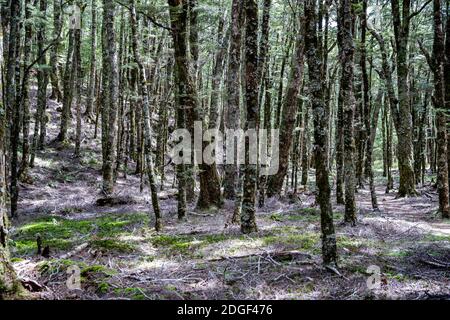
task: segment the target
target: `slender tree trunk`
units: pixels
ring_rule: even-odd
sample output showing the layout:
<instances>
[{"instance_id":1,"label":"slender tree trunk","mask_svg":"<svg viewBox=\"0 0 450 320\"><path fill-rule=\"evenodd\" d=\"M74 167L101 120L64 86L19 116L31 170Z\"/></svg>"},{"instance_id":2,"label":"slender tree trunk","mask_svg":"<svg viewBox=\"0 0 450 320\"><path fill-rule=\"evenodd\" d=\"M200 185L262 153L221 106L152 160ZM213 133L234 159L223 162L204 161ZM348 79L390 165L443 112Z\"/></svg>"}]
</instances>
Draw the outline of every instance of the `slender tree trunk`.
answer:
<instances>
[{"instance_id":1,"label":"slender tree trunk","mask_svg":"<svg viewBox=\"0 0 450 320\"><path fill-rule=\"evenodd\" d=\"M103 8L104 42L103 65L106 70L104 81L107 82L108 97L107 101L103 101L103 107L108 118L102 121L107 121L107 136L106 140L107 144L102 143L102 148L105 149L103 163L103 192L106 194L112 194L114 190L114 171L117 154L117 150L116 145L117 141L118 105L118 82L119 74L118 70L117 51L115 42L116 36L114 29L114 19L116 11L116 4L108 0L103 0Z\"/></svg>"},{"instance_id":2,"label":"slender tree trunk","mask_svg":"<svg viewBox=\"0 0 450 320\"><path fill-rule=\"evenodd\" d=\"M345 222L355 225L357 220L357 216L355 198L355 185L356 187L354 156L355 152L354 131L353 123L355 111L355 97L353 91L354 63L354 57L353 24L352 4L350 0L340 0L338 23L339 35L338 37L340 50L340 57L342 68L341 72L340 91L341 98L340 99L343 104L344 128L343 127L344 143L344 168L345 190Z\"/></svg>"},{"instance_id":3,"label":"slender tree trunk","mask_svg":"<svg viewBox=\"0 0 450 320\"><path fill-rule=\"evenodd\" d=\"M96 63L96 45L97 23L97 8L96 4L97 0L91 0L91 38L90 67L89 76L88 93L86 103L86 109L85 113L88 118L93 118L93 106L95 90L95 85Z\"/></svg>"},{"instance_id":4,"label":"slender tree trunk","mask_svg":"<svg viewBox=\"0 0 450 320\"><path fill-rule=\"evenodd\" d=\"M232 4L231 19L231 37L228 61L228 69L226 77L226 101L224 111L224 125L226 130L236 130L240 128L240 78L241 50L242 28L245 15L244 16L243 4L241 0L233 0ZM224 182L224 199L234 199L236 195L238 174L238 170L235 159L226 159ZM235 150L234 154L237 154L234 142L231 147Z\"/></svg>"},{"instance_id":5,"label":"slender tree trunk","mask_svg":"<svg viewBox=\"0 0 450 320\"><path fill-rule=\"evenodd\" d=\"M258 59L258 8L256 0L244 0L246 21L245 24L246 28L245 41L245 75L246 83L245 88L246 114L245 131L258 129L258 81L257 77ZM241 217L241 230L245 235L257 231L255 212L257 173L257 164L250 164L250 143L248 138L245 142L245 157L244 172L243 193Z\"/></svg>"},{"instance_id":6,"label":"slender tree trunk","mask_svg":"<svg viewBox=\"0 0 450 320\"><path fill-rule=\"evenodd\" d=\"M81 95L82 77L81 70L82 72L81 61L81 24L80 29L76 29L74 32L74 77L75 81L74 90L74 98L76 106L76 126L75 149L75 156L79 157L81 154L81 133L82 128L81 109Z\"/></svg>"},{"instance_id":7,"label":"slender tree trunk","mask_svg":"<svg viewBox=\"0 0 450 320\"><path fill-rule=\"evenodd\" d=\"M198 106L197 92L194 80L189 69L190 67L188 47L188 35L187 31L188 21L188 9L183 0L167 0L169 4L173 43L174 47L175 69L175 81L177 90L176 97L176 101L178 116L177 127L180 129L186 129L186 123L189 127L189 122L190 112L194 113ZM186 214L186 189L187 177L185 169L185 164L177 164L178 194L178 216L181 220Z\"/></svg>"},{"instance_id":8,"label":"slender tree trunk","mask_svg":"<svg viewBox=\"0 0 450 320\"><path fill-rule=\"evenodd\" d=\"M303 81L304 57L304 41L302 31L296 33L297 34L295 55L293 56L291 72L289 83L283 103L280 130L280 139L283 143L280 145L279 156L279 169L277 173L269 178L267 194L269 198L281 193L284 180L288 170L289 156L292 144L298 109L298 102L297 98Z\"/></svg>"},{"instance_id":9,"label":"slender tree trunk","mask_svg":"<svg viewBox=\"0 0 450 320\"><path fill-rule=\"evenodd\" d=\"M437 182L439 198L439 209L443 218L450 218L449 199L449 193L447 147L447 130L446 125L448 115L443 111L445 107L444 65L445 61L445 36L443 30L441 10L441 0L433 0L434 24L434 42L432 66L434 74L434 85L435 89L434 96L434 103L436 110L437 142L437 165L438 169Z\"/></svg>"},{"instance_id":10,"label":"slender tree trunk","mask_svg":"<svg viewBox=\"0 0 450 320\"><path fill-rule=\"evenodd\" d=\"M58 57L59 47L59 40L51 49L50 57L51 71L50 76L52 88L52 93L49 99L57 100L59 103L62 99L62 94L60 90L59 77L58 75L59 71ZM58 38L61 31L62 24L61 17L61 0L53 0L53 28L54 26L53 35L54 39Z\"/></svg>"},{"instance_id":11,"label":"slender tree trunk","mask_svg":"<svg viewBox=\"0 0 450 320\"><path fill-rule=\"evenodd\" d=\"M139 85L139 93L142 99L142 109L144 117L145 145L145 155L147 166L147 170L148 182L150 187L153 210L155 215L155 230L159 232L162 228L162 220L159 203L157 192L156 181L154 173L153 161L151 153L151 140L152 134L150 120L150 105L147 91L145 70L140 57L137 38L137 28L135 4L135 0L131 0L131 21L132 43L132 49L135 61L138 65L140 81Z\"/></svg>"},{"instance_id":12,"label":"slender tree trunk","mask_svg":"<svg viewBox=\"0 0 450 320\"><path fill-rule=\"evenodd\" d=\"M382 103L382 96L383 96L381 92L379 92L376 99L374 108L372 116L369 122L371 123L370 127L369 136L367 142L367 155L366 170L368 175L370 187L372 207L374 210L378 210L378 204L375 187L373 167L373 152L375 140L377 132L378 121L379 119L379 115Z\"/></svg>"},{"instance_id":13,"label":"slender tree trunk","mask_svg":"<svg viewBox=\"0 0 450 320\"><path fill-rule=\"evenodd\" d=\"M69 32L69 40L65 68L63 79L63 104L61 114L60 132L58 136L58 141L63 142L67 141L68 130L70 121L71 111L71 105L73 89L73 68L72 64L73 60L74 44L74 31L72 28Z\"/></svg>"},{"instance_id":14,"label":"slender tree trunk","mask_svg":"<svg viewBox=\"0 0 450 320\"><path fill-rule=\"evenodd\" d=\"M2 101L0 101L0 300L1 300L15 294L21 289L15 272L11 264L8 246L8 234L9 222L7 217L6 198L7 194L6 171L6 141L5 137L6 125L6 113ZM3 86L0 82L0 88ZM0 57L2 61L4 57ZM0 61L1 65L4 62Z\"/></svg>"},{"instance_id":15,"label":"slender tree trunk","mask_svg":"<svg viewBox=\"0 0 450 320\"><path fill-rule=\"evenodd\" d=\"M316 175L316 184L318 191L317 199L320 206L321 213L322 249L323 265L337 265L337 258L336 237L334 228L332 207L331 204L331 190L329 182L328 157L327 146L328 133L327 130L329 120L325 108L323 96L323 80L321 76L322 61L318 51L319 47L316 20L317 22L316 0L305 0L305 52L308 63L309 85L311 96L311 101L314 118L315 159Z\"/></svg>"},{"instance_id":16,"label":"slender tree trunk","mask_svg":"<svg viewBox=\"0 0 450 320\"><path fill-rule=\"evenodd\" d=\"M408 45L410 26L410 18L411 0L404 0L402 7L402 14L400 14L400 9L399 0L391 0L397 58L397 68L398 112L396 129L398 137L398 159L400 178L400 184L398 194L401 197L417 195L415 184L413 165L412 127L412 119L409 100L410 98L408 54Z\"/></svg>"},{"instance_id":17,"label":"slender tree trunk","mask_svg":"<svg viewBox=\"0 0 450 320\"><path fill-rule=\"evenodd\" d=\"M29 136L30 128L30 114L29 91L29 78L28 65L30 61L31 45L30 41L24 41L23 58L23 77L22 81L20 98L21 100L21 106L23 122L22 127L22 158L19 171L19 179L23 181L29 180L28 173L30 150ZM32 39L32 28L31 24L25 24L25 39ZM31 16L31 11L28 0L24 1L25 9L25 19L29 19Z\"/></svg>"},{"instance_id":18,"label":"slender tree trunk","mask_svg":"<svg viewBox=\"0 0 450 320\"><path fill-rule=\"evenodd\" d=\"M11 150L10 159L10 166L11 176L10 180L11 216L14 217L17 211L17 204L19 195L18 184L18 149L20 129L20 98L19 94L20 86L20 28L19 23L21 16L21 10L20 1L11 0L10 7L10 28L8 44L8 59L6 63L7 67L6 80L6 113L8 120L8 112L11 120L10 127L10 146Z\"/></svg>"}]
</instances>

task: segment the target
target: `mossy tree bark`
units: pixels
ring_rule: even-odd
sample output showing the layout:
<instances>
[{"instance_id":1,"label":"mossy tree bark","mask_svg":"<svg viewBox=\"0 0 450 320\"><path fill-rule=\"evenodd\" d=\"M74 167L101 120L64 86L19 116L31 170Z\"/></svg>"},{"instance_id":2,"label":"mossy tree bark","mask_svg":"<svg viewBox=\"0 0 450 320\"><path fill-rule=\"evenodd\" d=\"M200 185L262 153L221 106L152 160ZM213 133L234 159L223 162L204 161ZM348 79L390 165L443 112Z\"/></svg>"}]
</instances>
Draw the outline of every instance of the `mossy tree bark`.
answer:
<instances>
[{"instance_id":1,"label":"mossy tree bark","mask_svg":"<svg viewBox=\"0 0 450 320\"><path fill-rule=\"evenodd\" d=\"M246 115L245 130L257 130L258 126L258 118L259 114L258 105L258 81L257 77L258 59L258 8L256 0L244 0L246 22L245 23L245 88ZM257 231L256 219L255 214L256 210L255 206L256 196L257 170L257 164L250 164L250 143L248 138L245 142L245 159L244 170L243 193L241 215L241 230L245 235Z\"/></svg>"},{"instance_id":2,"label":"mossy tree bark","mask_svg":"<svg viewBox=\"0 0 450 320\"><path fill-rule=\"evenodd\" d=\"M103 100L102 110L104 110L101 118L106 117L106 119L102 119L102 123L107 123L107 130L102 140L102 149L104 150L103 167L102 173L103 175L103 192L106 194L112 194L114 190L114 171L117 154L117 146L118 106L118 79L119 79L116 42L116 37L114 25L114 18L116 11L116 5L113 1L103 0L103 26L104 30L103 45L103 67L106 68L103 81L108 85L103 87L107 90L107 99Z\"/></svg>"},{"instance_id":3,"label":"mossy tree bark","mask_svg":"<svg viewBox=\"0 0 450 320\"><path fill-rule=\"evenodd\" d=\"M97 40L96 42L97 34L97 6L96 4L97 0L91 0L91 29L90 64L89 76L88 93L86 102L86 106L85 115L93 121L93 107L95 88L96 66L96 46Z\"/></svg>"},{"instance_id":4,"label":"mossy tree bark","mask_svg":"<svg viewBox=\"0 0 450 320\"><path fill-rule=\"evenodd\" d=\"M397 88L398 92L398 108L391 106L391 109L395 111L398 115L393 119L397 119L396 129L399 143L397 148L400 179L400 184L398 192L398 197L413 196L417 195L415 184L415 177L413 167L412 117L410 105L409 71L408 56L408 43L410 31L411 12L411 0L404 0L402 6L402 10L400 10L399 0L392 0L391 3L394 28L396 53Z\"/></svg>"},{"instance_id":5,"label":"mossy tree bark","mask_svg":"<svg viewBox=\"0 0 450 320\"><path fill-rule=\"evenodd\" d=\"M344 169L345 191L345 222L355 225L357 220L356 212L355 191L356 180L355 177L355 167L354 158L355 152L354 129L355 101L355 97L353 91L354 63L354 55L355 47L353 37L353 28L354 20L352 10L352 5L350 0L341 0L339 5L338 24L338 37L341 65L340 96L339 101L342 105L344 122L343 133L344 147L343 145L344 155Z\"/></svg>"},{"instance_id":6,"label":"mossy tree bark","mask_svg":"<svg viewBox=\"0 0 450 320\"><path fill-rule=\"evenodd\" d=\"M51 50L50 57L51 71L50 76L52 88L52 92L50 98L59 102L62 100L62 94L60 89L59 76L58 51L59 53L59 41L57 41ZM55 39L59 38L59 33L60 35L62 25L61 14L61 0L54 0L53 3L53 38Z\"/></svg>"},{"instance_id":7,"label":"mossy tree bark","mask_svg":"<svg viewBox=\"0 0 450 320\"><path fill-rule=\"evenodd\" d=\"M194 80L189 70L188 33L188 7L185 2L186 0L168 0L171 24L171 33L173 41L174 49L175 68L174 72L175 76L177 117L177 127L180 129L186 129L186 124L189 128L189 113L193 113L197 107L197 92ZM186 214L186 185L187 181L186 168L186 164L177 164L178 195L178 216L181 220Z\"/></svg>"},{"instance_id":8,"label":"mossy tree bark","mask_svg":"<svg viewBox=\"0 0 450 320\"><path fill-rule=\"evenodd\" d=\"M298 95L303 81L304 59L304 46L303 29L297 33L295 54L292 59L291 74L286 93L283 101L280 128L280 141L282 141L279 152L279 169L277 173L269 178L267 194L269 198L281 193L284 180L288 170L289 156L293 140L298 110ZM297 23L301 28L301 20Z\"/></svg>"},{"instance_id":9,"label":"mossy tree bark","mask_svg":"<svg viewBox=\"0 0 450 320\"><path fill-rule=\"evenodd\" d=\"M240 0L233 0L231 14L231 32L227 72L226 77L226 94L224 112L224 126L226 130L236 130L240 128L240 78L241 52L242 30L244 15L243 2ZM232 200L236 197L238 173L238 169L236 163L230 163L233 159L226 159L225 171L223 184L224 186L224 198ZM236 156L236 148L234 153Z\"/></svg>"},{"instance_id":10,"label":"mossy tree bark","mask_svg":"<svg viewBox=\"0 0 450 320\"><path fill-rule=\"evenodd\" d=\"M437 143L437 165L438 169L437 182L439 198L439 209L443 218L450 218L449 199L449 193L447 147L447 116L445 112L445 80L444 76L445 50L445 37L443 29L441 9L441 0L433 0L434 32L433 58L430 62L434 75L434 98L433 100L436 111Z\"/></svg>"},{"instance_id":11,"label":"mossy tree bark","mask_svg":"<svg viewBox=\"0 0 450 320\"><path fill-rule=\"evenodd\" d=\"M337 255L336 238L333 220L333 215L331 203L331 190L329 182L328 154L327 150L328 128L329 116L326 111L323 97L324 91L324 82L321 78L322 60L319 54L319 46L317 30L317 9L315 0L305 0L305 54L307 58L308 65L309 85L314 122L314 140L316 176L316 184L318 191L317 200L320 206L321 212L322 256L324 265L337 265Z\"/></svg>"},{"instance_id":12,"label":"mossy tree bark","mask_svg":"<svg viewBox=\"0 0 450 320\"><path fill-rule=\"evenodd\" d=\"M20 33L21 5L20 1L11 0L10 5L10 25L8 41L8 59L6 62L7 69L6 74L6 113L11 116L6 118L10 120L9 126L10 130L10 156L10 204L11 216L14 217L17 212L17 206L19 194L18 183L18 152L20 129L20 93L21 89L20 46L21 40Z\"/></svg>"},{"instance_id":13,"label":"mossy tree bark","mask_svg":"<svg viewBox=\"0 0 450 320\"><path fill-rule=\"evenodd\" d=\"M154 171L153 159L151 153L151 139L152 133L150 119L150 103L146 85L147 81L145 71L139 52L137 37L137 26L136 15L135 0L131 0L131 16L130 14L131 22L132 46L132 50L136 64L138 65L139 77L138 88L139 86L139 94L141 97L144 126L145 150L145 156L147 167L147 175L151 193L152 204L155 217L155 230L159 232L162 228L162 220L157 192L156 181Z\"/></svg>"},{"instance_id":14,"label":"mossy tree bark","mask_svg":"<svg viewBox=\"0 0 450 320\"><path fill-rule=\"evenodd\" d=\"M6 110L1 100L0 103L0 300L7 296L13 295L21 288L15 272L11 264L8 247L8 223L6 203L7 190L6 177L6 139L5 135L6 129ZM0 92L1 90L1 83L0 85Z\"/></svg>"}]
</instances>

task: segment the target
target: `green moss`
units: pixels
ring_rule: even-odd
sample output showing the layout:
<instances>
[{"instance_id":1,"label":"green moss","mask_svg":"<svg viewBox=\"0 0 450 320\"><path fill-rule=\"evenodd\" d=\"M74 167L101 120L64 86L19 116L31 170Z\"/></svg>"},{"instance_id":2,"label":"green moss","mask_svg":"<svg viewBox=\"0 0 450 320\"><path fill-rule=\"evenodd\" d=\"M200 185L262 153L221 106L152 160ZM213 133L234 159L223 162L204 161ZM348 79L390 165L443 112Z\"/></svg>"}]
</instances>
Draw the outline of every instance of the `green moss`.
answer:
<instances>
[{"instance_id":1,"label":"green moss","mask_svg":"<svg viewBox=\"0 0 450 320\"><path fill-rule=\"evenodd\" d=\"M67 268L68 268L75 265L79 267L80 269L88 267L85 263L78 261L67 259L52 259L46 261L40 262L37 266L38 271L42 274L50 274L62 272L66 272Z\"/></svg>"},{"instance_id":2,"label":"green moss","mask_svg":"<svg viewBox=\"0 0 450 320\"><path fill-rule=\"evenodd\" d=\"M121 252L125 253L134 251L136 247L132 244L121 241L114 239L95 239L90 241L90 245L95 248L100 249L104 249L110 251L114 251Z\"/></svg>"},{"instance_id":3,"label":"green moss","mask_svg":"<svg viewBox=\"0 0 450 320\"><path fill-rule=\"evenodd\" d=\"M320 241L320 238L318 234L308 232L306 233L291 233L291 230L286 232L280 232L280 233L268 236L262 238L264 245L279 245L293 249L313 251L318 245Z\"/></svg>"},{"instance_id":4,"label":"green moss","mask_svg":"<svg viewBox=\"0 0 450 320\"><path fill-rule=\"evenodd\" d=\"M383 274L387 277L386 278L399 281L399 282L403 282L408 280L408 277L406 275L397 273L392 273L388 272Z\"/></svg>"},{"instance_id":5,"label":"green moss","mask_svg":"<svg viewBox=\"0 0 450 320\"><path fill-rule=\"evenodd\" d=\"M375 246L375 243L372 242L366 239L362 239L358 238L358 239L354 238L350 238L345 236L338 236L337 239L337 243L338 247L343 247L350 250L351 251L355 251L363 247Z\"/></svg>"},{"instance_id":6,"label":"green moss","mask_svg":"<svg viewBox=\"0 0 450 320\"><path fill-rule=\"evenodd\" d=\"M446 241L450 242L450 236L440 235L428 235L425 237L425 241L436 242L442 242Z\"/></svg>"},{"instance_id":7,"label":"green moss","mask_svg":"<svg viewBox=\"0 0 450 320\"><path fill-rule=\"evenodd\" d=\"M396 249L389 251L386 255L390 257L403 258L407 257L411 255L411 252L404 250L399 249Z\"/></svg>"},{"instance_id":8,"label":"green moss","mask_svg":"<svg viewBox=\"0 0 450 320\"><path fill-rule=\"evenodd\" d=\"M91 265L83 268L80 273L81 276L87 276L90 274L96 274L101 273L105 275L110 276L114 275L118 272L114 271L116 270L110 269L102 265Z\"/></svg>"},{"instance_id":9,"label":"green moss","mask_svg":"<svg viewBox=\"0 0 450 320\"><path fill-rule=\"evenodd\" d=\"M198 259L203 258L204 253L197 249L205 248L210 245L218 243L229 240L238 239L244 239L244 237L242 236L235 237L222 234L210 234L208 235L185 235L181 236L173 235L159 235L150 239L151 243L156 247L161 248L167 255L180 254L186 256L194 257Z\"/></svg>"},{"instance_id":10,"label":"green moss","mask_svg":"<svg viewBox=\"0 0 450 320\"><path fill-rule=\"evenodd\" d=\"M97 287L97 292L101 294L107 294L110 290L110 285L106 282L100 282Z\"/></svg>"},{"instance_id":11,"label":"green moss","mask_svg":"<svg viewBox=\"0 0 450 320\"><path fill-rule=\"evenodd\" d=\"M120 243L116 240L107 240L117 238L121 234L132 229L139 225L144 226L148 224L148 215L137 213L135 214L106 214L95 218L80 220L73 220L57 216L51 217L44 217L27 223L19 227L12 236L13 241L11 245L13 254L18 255L34 254L37 250L36 239L37 235L41 235L44 245L49 245L52 250L67 250L88 240L93 240L94 244L102 247L128 251L131 249L131 245ZM66 214L68 209L63 209ZM105 240L97 241L100 238Z\"/></svg>"},{"instance_id":12,"label":"green moss","mask_svg":"<svg viewBox=\"0 0 450 320\"><path fill-rule=\"evenodd\" d=\"M139 287L128 287L124 288L120 288L114 289L114 293L119 296L126 297L128 297L134 300L145 300L146 298L144 294L143 293L144 289Z\"/></svg>"}]
</instances>

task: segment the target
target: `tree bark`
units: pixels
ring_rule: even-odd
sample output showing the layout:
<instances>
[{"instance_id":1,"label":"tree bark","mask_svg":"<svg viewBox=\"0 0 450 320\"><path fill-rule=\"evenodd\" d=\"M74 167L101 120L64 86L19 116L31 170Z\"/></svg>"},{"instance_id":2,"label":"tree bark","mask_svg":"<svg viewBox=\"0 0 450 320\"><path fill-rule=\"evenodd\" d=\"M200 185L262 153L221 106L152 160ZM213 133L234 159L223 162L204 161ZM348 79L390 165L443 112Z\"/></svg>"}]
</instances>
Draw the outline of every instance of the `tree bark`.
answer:
<instances>
[{"instance_id":1,"label":"tree bark","mask_svg":"<svg viewBox=\"0 0 450 320\"><path fill-rule=\"evenodd\" d=\"M258 8L256 0L244 0L245 9L246 25L245 44L245 91L246 113L245 131L258 129L258 119L259 115L258 104L258 81L257 77L258 59ZM255 212L257 173L257 164L250 164L250 146L249 139L245 140L245 158L244 171L243 194L241 216L241 230L245 235L257 231Z\"/></svg>"},{"instance_id":2,"label":"tree bark","mask_svg":"<svg viewBox=\"0 0 450 320\"><path fill-rule=\"evenodd\" d=\"M398 139L398 161L400 177L400 184L398 192L398 197L413 196L417 195L413 166L412 126L412 117L410 107L409 71L408 58L408 44L410 29L410 18L411 0L403 0L402 11L400 15L400 9L399 0L391 0L395 39L396 50L398 102L398 108L392 108L398 115L394 117L394 122L397 122L396 127Z\"/></svg>"},{"instance_id":3,"label":"tree bark","mask_svg":"<svg viewBox=\"0 0 450 320\"><path fill-rule=\"evenodd\" d=\"M445 37L442 24L441 5L441 0L433 0L434 24L434 39L433 54L432 67L434 75L434 103L436 110L437 144L437 168L438 166L437 182L439 198L439 209L443 218L450 218L449 199L449 193L447 147L447 116L445 112L445 81L444 74L445 52Z\"/></svg>"},{"instance_id":4,"label":"tree bark","mask_svg":"<svg viewBox=\"0 0 450 320\"><path fill-rule=\"evenodd\" d=\"M355 226L357 220L355 196L355 184L356 186L354 157L355 151L354 131L355 97L353 91L354 63L354 54L355 48L353 38L353 22L352 5L350 0L341 0L339 10L338 26L339 34L338 39L340 51L341 69L340 93L341 97L339 99L343 106L344 126L343 130L344 146L344 169L345 191L345 222Z\"/></svg>"},{"instance_id":5,"label":"tree bark","mask_svg":"<svg viewBox=\"0 0 450 320\"><path fill-rule=\"evenodd\" d=\"M226 101L224 111L224 126L226 130L236 130L240 128L240 78L241 52L242 28L245 15L244 14L243 4L241 0L233 0L232 4L231 19L231 37L228 61L228 69L226 77ZM224 198L231 200L235 198L237 189L238 170L235 159L226 159L225 172L223 184L224 186ZM233 143L234 153L236 156L236 149ZM234 163L229 162L234 161Z\"/></svg>"},{"instance_id":6,"label":"tree bark","mask_svg":"<svg viewBox=\"0 0 450 320\"><path fill-rule=\"evenodd\" d=\"M272 197L281 193L284 180L288 170L289 156L293 139L298 110L298 95L303 81L304 59L304 45L303 30L297 33L295 54L292 59L292 65L290 78L283 103L280 130L280 139L283 143L280 145L279 156L279 169L277 173L269 178L268 188L267 193L268 197ZM302 25L300 21L298 25Z\"/></svg>"},{"instance_id":7,"label":"tree bark","mask_svg":"<svg viewBox=\"0 0 450 320\"><path fill-rule=\"evenodd\" d=\"M327 130L329 121L328 114L325 110L323 95L323 80L321 77L322 61L318 53L319 46L316 21L317 23L316 0L305 0L305 53L307 58L308 66L309 84L314 121L314 141L316 176L316 184L318 191L317 199L320 206L321 214L322 250L322 256L324 265L337 265L337 257L336 238L333 220L333 215L330 196L331 192L329 181L329 174L327 144L328 134Z\"/></svg>"},{"instance_id":8,"label":"tree bark","mask_svg":"<svg viewBox=\"0 0 450 320\"><path fill-rule=\"evenodd\" d=\"M142 101L142 109L144 117L143 122L144 120L145 152L145 157L147 165L147 172L148 182L150 187L153 210L155 215L155 230L159 232L162 228L162 220L157 192L156 181L154 173L153 159L151 153L151 141L152 133L150 119L150 106L146 83L147 83L145 71L139 52L137 37L137 26L136 17L135 0L131 0L131 16L132 48L135 61L138 66L140 81L138 85L139 87L139 91Z\"/></svg>"},{"instance_id":9,"label":"tree bark","mask_svg":"<svg viewBox=\"0 0 450 320\"><path fill-rule=\"evenodd\" d=\"M96 49L97 17L97 8L96 4L97 0L92 0L91 3L91 43L90 62L89 81L88 88L88 93L86 102L86 106L85 115L89 118L93 118L93 106L95 89L96 59Z\"/></svg>"},{"instance_id":10,"label":"tree bark","mask_svg":"<svg viewBox=\"0 0 450 320\"><path fill-rule=\"evenodd\" d=\"M114 27L114 18L116 11L116 6L114 2L107 0L103 0L103 11L104 39L105 43L103 49L103 66L107 69L105 82L107 82L108 98L103 104L102 108L105 109L106 121L107 123L106 146L103 142L102 147L105 150L103 162L103 192L106 194L112 194L114 190L114 171L117 153L116 142L117 144L118 102L118 77L119 79L117 56L117 51L115 42L116 38Z\"/></svg>"}]
</instances>

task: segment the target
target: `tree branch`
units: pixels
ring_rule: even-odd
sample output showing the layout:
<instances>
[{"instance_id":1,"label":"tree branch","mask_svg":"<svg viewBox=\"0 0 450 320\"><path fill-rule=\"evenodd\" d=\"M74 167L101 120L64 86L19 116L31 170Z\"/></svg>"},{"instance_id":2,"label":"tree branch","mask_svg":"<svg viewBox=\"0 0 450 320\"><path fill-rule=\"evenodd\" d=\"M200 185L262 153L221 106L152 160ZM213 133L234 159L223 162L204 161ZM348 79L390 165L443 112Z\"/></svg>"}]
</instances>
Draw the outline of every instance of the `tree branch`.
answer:
<instances>
[{"instance_id":1,"label":"tree branch","mask_svg":"<svg viewBox=\"0 0 450 320\"><path fill-rule=\"evenodd\" d=\"M431 56L427 50L424 46L422 41L420 40L417 41L420 49L422 53L426 58L428 64L431 70L433 70L435 66L434 63L434 62Z\"/></svg>"},{"instance_id":2,"label":"tree branch","mask_svg":"<svg viewBox=\"0 0 450 320\"><path fill-rule=\"evenodd\" d=\"M149 20L156 26L164 29L170 31L172 31L173 30L169 27L162 24L158 22L152 17L148 14L141 10L138 10L136 7L136 12L143 15L144 16ZM128 5L118 0L115 0L115 2L131 11L131 7Z\"/></svg>"},{"instance_id":3,"label":"tree branch","mask_svg":"<svg viewBox=\"0 0 450 320\"><path fill-rule=\"evenodd\" d=\"M426 7L426 6L432 2L432 0L428 0L428 1L424 3L420 9L416 11L409 15L408 20L408 21L412 19L414 17L421 13Z\"/></svg>"}]
</instances>

